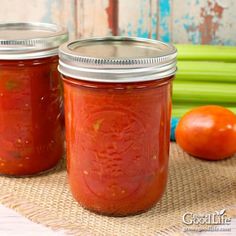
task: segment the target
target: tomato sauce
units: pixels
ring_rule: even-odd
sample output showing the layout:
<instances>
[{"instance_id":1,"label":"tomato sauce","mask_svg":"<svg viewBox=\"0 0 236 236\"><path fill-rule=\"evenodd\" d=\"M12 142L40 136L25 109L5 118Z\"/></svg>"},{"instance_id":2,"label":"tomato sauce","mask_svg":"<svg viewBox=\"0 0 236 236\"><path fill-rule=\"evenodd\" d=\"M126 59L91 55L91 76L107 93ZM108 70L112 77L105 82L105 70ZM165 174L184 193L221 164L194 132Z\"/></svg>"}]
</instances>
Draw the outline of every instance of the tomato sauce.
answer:
<instances>
[{"instance_id":1,"label":"tomato sauce","mask_svg":"<svg viewBox=\"0 0 236 236\"><path fill-rule=\"evenodd\" d=\"M69 181L75 199L86 208L102 214L113 215L126 215L133 214L147 210L160 198L164 191L167 179L168 158L170 130L171 93L171 78L152 82L119 84L105 84L77 81L70 78L64 77L65 108L66 118L67 158Z\"/></svg>"},{"instance_id":2,"label":"tomato sauce","mask_svg":"<svg viewBox=\"0 0 236 236\"><path fill-rule=\"evenodd\" d=\"M0 60L0 152L0 174L19 176L35 174L51 168L56 165L63 153L63 133L62 110L62 98L59 73L57 71L58 57L56 56L46 58L27 60Z\"/></svg>"}]
</instances>

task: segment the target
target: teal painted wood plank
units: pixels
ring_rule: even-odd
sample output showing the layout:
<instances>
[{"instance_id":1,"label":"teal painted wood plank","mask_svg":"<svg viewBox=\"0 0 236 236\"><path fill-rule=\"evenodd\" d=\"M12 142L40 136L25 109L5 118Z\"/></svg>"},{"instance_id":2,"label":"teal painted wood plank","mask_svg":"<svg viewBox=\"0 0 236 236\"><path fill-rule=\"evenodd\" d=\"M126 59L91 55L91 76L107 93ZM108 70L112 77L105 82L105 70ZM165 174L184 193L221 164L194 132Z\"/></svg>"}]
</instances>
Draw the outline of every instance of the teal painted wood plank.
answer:
<instances>
[{"instance_id":1,"label":"teal painted wood plank","mask_svg":"<svg viewBox=\"0 0 236 236\"><path fill-rule=\"evenodd\" d=\"M155 39L157 39L158 20L158 0L151 0L150 3L150 32L149 34L150 38Z\"/></svg>"},{"instance_id":2,"label":"teal painted wood plank","mask_svg":"<svg viewBox=\"0 0 236 236\"><path fill-rule=\"evenodd\" d=\"M172 39L172 32L171 34L172 26L171 28L172 22L172 1L170 0L159 0L159 16L158 35L158 39L165 42L170 42Z\"/></svg>"},{"instance_id":3,"label":"teal painted wood plank","mask_svg":"<svg viewBox=\"0 0 236 236\"><path fill-rule=\"evenodd\" d=\"M236 16L236 0L137 0L36 0L32 1L26 0L1 0L0 17L0 22L13 21L28 21L51 22L65 26L69 29L71 39L77 37L105 36L117 33L121 35L136 36L147 38L157 38L165 42L207 44L215 44L236 45L236 26L235 22ZM115 13L116 5L114 2L118 2L118 8ZM118 24L115 22L118 17Z\"/></svg>"},{"instance_id":4,"label":"teal painted wood plank","mask_svg":"<svg viewBox=\"0 0 236 236\"><path fill-rule=\"evenodd\" d=\"M207 0L209 1L201 0L185 0L183 1L177 1L173 1L173 41L177 43L211 44L236 45L236 26L235 22L236 16L236 0Z\"/></svg>"},{"instance_id":5,"label":"teal painted wood plank","mask_svg":"<svg viewBox=\"0 0 236 236\"><path fill-rule=\"evenodd\" d=\"M119 34L122 35L131 36L135 36L145 38L152 38L156 39L157 35L157 11L158 7L157 2L156 0L139 0L135 1L119 0Z\"/></svg>"}]
</instances>

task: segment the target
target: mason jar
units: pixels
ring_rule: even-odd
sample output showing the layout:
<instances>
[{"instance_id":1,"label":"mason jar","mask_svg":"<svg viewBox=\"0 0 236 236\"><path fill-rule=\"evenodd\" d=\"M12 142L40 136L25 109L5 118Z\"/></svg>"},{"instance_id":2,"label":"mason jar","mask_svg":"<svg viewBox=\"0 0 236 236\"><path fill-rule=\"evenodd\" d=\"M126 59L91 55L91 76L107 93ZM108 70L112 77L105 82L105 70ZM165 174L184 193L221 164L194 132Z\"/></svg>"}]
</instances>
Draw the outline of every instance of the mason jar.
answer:
<instances>
[{"instance_id":1,"label":"mason jar","mask_svg":"<svg viewBox=\"0 0 236 236\"><path fill-rule=\"evenodd\" d=\"M37 174L55 166L63 155L63 136L62 106L62 93L59 73L57 72L58 58L58 49L59 45L67 40L67 32L62 28L52 24L38 23L6 23L0 25L0 148L0 174L16 176L21 176Z\"/></svg>"},{"instance_id":2,"label":"mason jar","mask_svg":"<svg viewBox=\"0 0 236 236\"><path fill-rule=\"evenodd\" d=\"M161 198L166 186L168 169L171 105L171 89L176 69L176 47L155 40L121 37L107 37L105 38L95 38L75 41L63 44L59 50L59 70L63 76L67 153L67 166L69 182L74 198L85 208L100 214L116 216L123 216L135 214L145 211L151 207Z\"/></svg>"}]
</instances>

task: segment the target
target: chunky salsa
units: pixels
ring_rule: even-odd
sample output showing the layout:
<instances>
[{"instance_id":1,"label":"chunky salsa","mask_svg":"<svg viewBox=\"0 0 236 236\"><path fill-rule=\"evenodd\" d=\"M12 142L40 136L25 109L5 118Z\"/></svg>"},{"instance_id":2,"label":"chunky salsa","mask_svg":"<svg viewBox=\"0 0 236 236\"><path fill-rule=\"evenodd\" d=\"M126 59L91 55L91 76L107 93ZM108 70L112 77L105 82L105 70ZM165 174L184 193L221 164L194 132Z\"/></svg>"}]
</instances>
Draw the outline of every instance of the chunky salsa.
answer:
<instances>
[{"instance_id":1,"label":"chunky salsa","mask_svg":"<svg viewBox=\"0 0 236 236\"><path fill-rule=\"evenodd\" d=\"M164 192L167 179L171 102L171 81L173 77L147 82L125 83L100 83L83 81L63 76L64 85L67 151L67 166L70 186L75 199L86 208L101 214L120 216L134 214L145 211L155 204Z\"/></svg>"},{"instance_id":2,"label":"chunky salsa","mask_svg":"<svg viewBox=\"0 0 236 236\"><path fill-rule=\"evenodd\" d=\"M54 56L40 59L22 60L0 60L0 153L0 174L19 176L24 175L31 175L52 168L59 160L63 153L63 132L62 109L62 101L60 81L59 75L57 71L58 57Z\"/></svg>"}]
</instances>

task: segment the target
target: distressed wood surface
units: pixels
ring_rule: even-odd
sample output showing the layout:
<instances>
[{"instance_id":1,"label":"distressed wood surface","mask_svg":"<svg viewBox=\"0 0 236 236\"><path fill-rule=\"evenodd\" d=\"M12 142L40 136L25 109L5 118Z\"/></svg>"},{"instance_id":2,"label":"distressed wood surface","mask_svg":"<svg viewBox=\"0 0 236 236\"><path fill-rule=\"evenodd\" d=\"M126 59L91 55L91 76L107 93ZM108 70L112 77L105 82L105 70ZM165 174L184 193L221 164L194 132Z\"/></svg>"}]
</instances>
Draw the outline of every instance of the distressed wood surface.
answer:
<instances>
[{"instance_id":1,"label":"distressed wood surface","mask_svg":"<svg viewBox=\"0 0 236 236\"><path fill-rule=\"evenodd\" d=\"M236 0L128 0L36 0L32 1L26 0L1 0L0 17L0 21L30 21L53 22L64 26L69 29L71 39L77 38L116 35L123 35L159 39L166 42L183 43L208 44L213 44L236 45Z\"/></svg>"},{"instance_id":2,"label":"distressed wood surface","mask_svg":"<svg viewBox=\"0 0 236 236\"><path fill-rule=\"evenodd\" d=\"M76 1L77 23L77 37L81 38L88 37L105 36L113 34L109 26L108 14L109 4L109 0L78 0Z\"/></svg>"},{"instance_id":3,"label":"distressed wood surface","mask_svg":"<svg viewBox=\"0 0 236 236\"><path fill-rule=\"evenodd\" d=\"M158 39L165 42L171 42L172 40L172 11L174 11L174 9L172 9L172 1L170 0L159 0L159 4L158 21L159 22L158 27Z\"/></svg>"},{"instance_id":4,"label":"distressed wood surface","mask_svg":"<svg viewBox=\"0 0 236 236\"><path fill-rule=\"evenodd\" d=\"M155 38L157 37L157 33L158 5L156 0L140 0L132 1L134 0L129 1L125 0L119 0L118 4L119 14L118 13L119 19L119 34L121 35L132 36L137 36L145 38Z\"/></svg>"},{"instance_id":5,"label":"distressed wood surface","mask_svg":"<svg viewBox=\"0 0 236 236\"><path fill-rule=\"evenodd\" d=\"M173 16L172 27L173 38L172 39L174 42L204 44L217 44L236 45L236 0L185 0L180 2L180 0L173 0L172 12Z\"/></svg>"}]
</instances>

